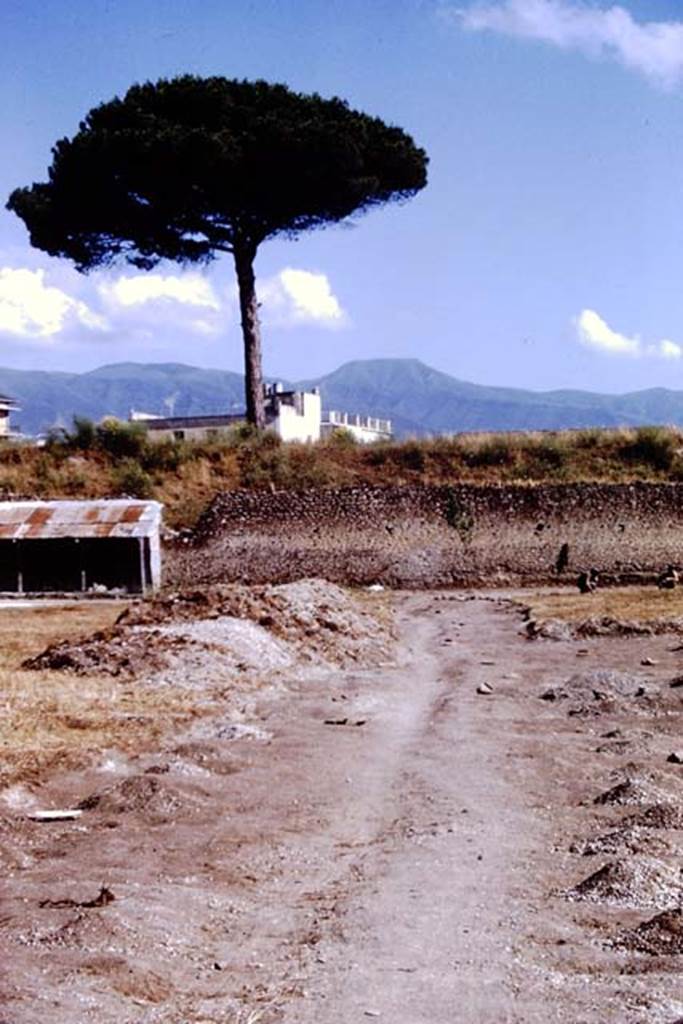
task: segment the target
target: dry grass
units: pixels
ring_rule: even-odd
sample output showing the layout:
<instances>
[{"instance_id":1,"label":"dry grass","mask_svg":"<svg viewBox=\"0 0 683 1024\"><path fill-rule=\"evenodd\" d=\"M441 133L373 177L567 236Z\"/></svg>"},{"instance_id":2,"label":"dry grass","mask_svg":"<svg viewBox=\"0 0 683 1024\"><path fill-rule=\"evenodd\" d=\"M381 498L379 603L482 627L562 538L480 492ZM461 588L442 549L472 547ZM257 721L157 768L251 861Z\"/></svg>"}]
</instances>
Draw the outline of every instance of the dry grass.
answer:
<instances>
[{"instance_id":1,"label":"dry grass","mask_svg":"<svg viewBox=\"0 0 683 1024\"><path fill-rule=\"evenodd\" d=\"M88 448L76 438L44 449L18 446L0 448L0 494L49 498L72 497L91 498L120 495L154 497L166 505L166 521L173 527L191 527L216 492L240 487L294 489L366 484L373 485L595 481L614 482L683 480L683 432L675 428L645 427L636 429L471 434L362 445L341 433L317 444L281 444L275 435L238 430L220 440L202 444L156 444L137 435L129 439L124 428Z\"/></svg>"},{"instance_id":2,"label":"dry grass","mask_svg":"<svg viewBox=\"0 0 683 1024\"><path fill-rule=\"evenodd\" d=\"M105 677L82 677L63 672L38 672L21 670L22 659L40 652L47 644L59 639L87 635L111 625L124 606L120 603L102 602L0 609L0 787L16 782L38 783L45 774L58 769L73 769L86 765L103 750L114 748L125 751L146 749L177 723L190 720L196 713L186 695L169 689L155 690Z\"/></svg>"},{"instance_id":3,"label":"dry grass","mask_svg":"<svg viewBox=\"0 0 683 1024\"><path fill-rule=\"evenodd\" d=\"M661 590L651 587L627 587L599 590L591 594L583 595L575 591L566 591L551 593L541 592L524 599L530 610L530 618L540 621L558 619L572 623L577 623L593 617L609 617L620 621L639 622L650 622L656 620L668 620L683 617L683 588L671 591Z\"/></svg>"}]
</instances>

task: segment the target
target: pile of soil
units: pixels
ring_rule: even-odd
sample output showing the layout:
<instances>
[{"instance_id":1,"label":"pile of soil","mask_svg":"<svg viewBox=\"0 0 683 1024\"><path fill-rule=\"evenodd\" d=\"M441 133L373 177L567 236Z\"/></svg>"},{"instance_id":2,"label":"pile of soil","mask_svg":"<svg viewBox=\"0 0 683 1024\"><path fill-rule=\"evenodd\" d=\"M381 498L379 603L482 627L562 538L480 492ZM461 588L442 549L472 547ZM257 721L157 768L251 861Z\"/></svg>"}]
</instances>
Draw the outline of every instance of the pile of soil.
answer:
<instances>
[{"instance_id":1,"label":"pile of soil","mask_svg":"<svg viewBox=\"0 0 683 1024\"><path fill-rule=\"evenodd\" d=\"M572 699L584 702L589 701L609 702L611 705L617 702L642 700L648 696L646 678L639 674L603 669L597 669L586 672L573 674L562 686L548 688L540 697L545 700L553 700Z\"/></svg>"},{"instance_id":2,"label":"pile of soil","mask_svg":"<svg viewBox=\"0 0 683 1024\"><path fill-rule=\"evenodd\" d=\"M605 636L618 636L622 637L635 636L647 636L671 633L678 634L683 633L683 618L659 619L644 621L621 620L608 616L601 616L599 617L590 617L575 626L574 633L577 638L581 638Z\"/></svg>"},{"instance_id":3,"label":"pile of soil","mask_svg":"<svg viewBox=\"0 0 683 1024\"><path fill-rule=\"evenodd\" d=\"M169 665L169 653L176 653L187 644L183 637L165 638L158 632L136 632L115 627L106 631L100 631L85 639L59 641L49 646L39 655L26 659L22 664L22 668L33 670L64 670L80 675L99 673L115 676L134 676L158 671Z\"/></svg>"},{"instance_id":4,"label":"pile of soil","mask_svg":"<svg viewBox=\"0 0 683 1024\"><path fill-rule=\"evenodd\" d=\"M180 591L163 598L150 600L130 607L119 618L118 625L145 626L229 617L250 620L265 628L275 636L295 646L301 656L310 661L325 661L346 666L354 663L379 664L388 657L388 632L375 616L363 609L359 600L339 586L320 579L304 579L293 583L252 587L240 584L207 587L201 590Z\"/></svg>"},{"instance_id":5,"label":"pile of soil","mask_svg":"<svg viewBox=\"0 0 683 1024\"><path fill-rule=\"evenodd\" d=\"M672 830L683 830L683 808L667 803L657 803L635 814L631 815L624 819L623 824L630 827L634 826L640 828Z\"/></svg>"},{"instance_id":6,"label":"pile of soil","mask_svg":"<svg viewBox=\"0 0 683 1024\"><path fill-rule=\"evenodd\" d=\"M656 835L652 835L649 830L638 825L624 824L618 828L573 844L569 851L586 856L624 854L624 853L658 855L666 855L670 853L669 844L662 838Z\"/></svg>"},{"instance_id":7,"label":"pile of soil","mask_svg":"<svg viewBox=\"0 0 683 1024\"><path fill-rule=\"evenodd\" d=\"M157 775L144 774L132 776L98 793L93 793L81 801L77 806L83 810L95 810L106 813L119 814L130 812L155 815L165 815L177 811L182 804L179 794L171 785Z\"/></svg>"},{"instance_id":8,"label":"pile of soil","mask_svg":"<svg viewBox=\"0 0 683 1024\"><path fill-rule=\"evenodd\" d=\"M565 893L569 899L601 902L630 907L652 906L657 907L669 907L680 900L683 895L683 882L680 870L657 859L648 857L634 857L629 859L610 861Z\"/></svg>"},{"instance_id":9,"label":"pile of soil","mask_svg":"<svg viewBox=\"0 0 683 1024\"><path fill-rule=\"evenodd\" d=\"M600 806L665 803L670 800L669 795L648 776L643 775L639 776L630 776L616 784L596 797L593 802Z\"/></svg>"},{"instance_id":10,"label":"pile of soil","mask_svg":"<svg viewBox=\"0 0 683 1024\"><path fill-rule=\"evenodd\" d=\"M654 636L666 634L683 635L683 618L677 617L642 621L617 619L607 615L591 617L574 622L553 618L537 620L529 617L525 624L526 635L531 639L569 640L596 637L623 637ZM530 609L524 609L526 615L530 614Z\"/></svg>"},{"instance_id":11,"label":"pile of soil","mask_svg":"<svg viewBox=\"0 0 683 1024\"><path fill-rule=\"evenodd\" d=\"M631 930L624 933L612 943L615 947L655 956L678 955L683 954L683 911L679 908L666 910Z\"/></svg>"},{"instance_id":12,"label":"pile of soil","mask_svg":"<svg viewBox=\"0 0 683 1024\"><path fill-rule=\"evenodd\" d=\"M25 669L65 670L80 674L104 673L114 676L156 677L160 681L191 685L221 672L231 674L247 671L263 673L313 661L321 665L377 665L390 660L390 629L361 606L361 601L336 585L320 580L303 580L278 586L252 587L237 584L183 592L141 602L124 611L113 628L84 639L57 642L22 664Z\"/></svg>"}]
</instances>

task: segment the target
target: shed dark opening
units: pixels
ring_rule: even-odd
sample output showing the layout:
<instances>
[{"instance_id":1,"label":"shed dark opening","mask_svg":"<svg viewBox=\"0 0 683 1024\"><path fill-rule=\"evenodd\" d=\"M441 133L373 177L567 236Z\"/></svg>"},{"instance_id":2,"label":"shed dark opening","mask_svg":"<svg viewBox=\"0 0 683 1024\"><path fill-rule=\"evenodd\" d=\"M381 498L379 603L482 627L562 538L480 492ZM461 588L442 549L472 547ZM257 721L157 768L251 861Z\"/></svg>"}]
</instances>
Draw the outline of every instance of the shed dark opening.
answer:
<instances>
[{"instance_id":1,"label":"shed dark opening","mask_svg":"<svg viewBox=\"0 0 683 1024\"><path fill-rule=\"evenodd\" d=\"M140 594L152 581L149 538L109 538L104 539L53 538L24 540L0 540L0 591L19 593L37 593L86 591L97 585L112 589L122 589Z\"/></svg>"}]
</instances>

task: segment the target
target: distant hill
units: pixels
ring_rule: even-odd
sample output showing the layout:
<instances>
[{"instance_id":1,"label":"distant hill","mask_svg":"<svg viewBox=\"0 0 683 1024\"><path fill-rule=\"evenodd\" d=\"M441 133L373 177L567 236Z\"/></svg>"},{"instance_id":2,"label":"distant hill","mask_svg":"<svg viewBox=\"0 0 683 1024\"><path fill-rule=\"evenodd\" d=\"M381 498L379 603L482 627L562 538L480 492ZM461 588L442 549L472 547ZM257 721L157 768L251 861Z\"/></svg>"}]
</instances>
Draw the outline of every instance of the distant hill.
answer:
<instances>
[{"instance_id":1,"label":"distant hill","mask_svg":"<svg viewBox=\"0 0 683 1024\"><path fill-rule=\"evenodd\" d=\"M198 415L203 413L240 411L243 407L243 375L227 371L203 369L181 364L151 364L121 363L104 366L84 374L15 370L0 368L0 392L18 399L22 409L12 417L25 433L35 434L54 426L71 426L74 414L97 420L108 415L126 419L132 409L167 415Z\"/></svg>"},{"instance_id":2,"label":"distant hill","mask_svg":"<svg viewBox=\"0 0 683 1024\"><path fill-rule=\"evenodd\" d=\"M327 376L304 383L320 386L325 406L391 418L398 435L481 430L522 430L653 424L683 424L683 392L653 389L618 396L571 390L543 392L470 384L433 369L418 360L382 360L351 361Z\"/></svg>"},{"instance_id":3,"label":"distant hill","mask_svg":"<svg viewBox=\"0 0 683 1024\"><path fill-rule=\"evenodd\" d=\"M658 388L617 396L570 390L543 392L477 385L461 381L413 359L381 359L349 362L324 377L298 382L297 386L320 386L325 407L393 419L397 435L483 430L516 430L652 424L673 424L683 426L683 392ZM75 414L98 420L106 414L126 418L131 408L159 414L190 415L239 411L243 406L243 379L240 374L219 370L203 369L177 363L157 364L124 363L108 365L83 374L0 369L0 391L18 399L23 409L14 418L26 433L36 433L55 425L70 425Z\"/></svg>"}]
</instances>

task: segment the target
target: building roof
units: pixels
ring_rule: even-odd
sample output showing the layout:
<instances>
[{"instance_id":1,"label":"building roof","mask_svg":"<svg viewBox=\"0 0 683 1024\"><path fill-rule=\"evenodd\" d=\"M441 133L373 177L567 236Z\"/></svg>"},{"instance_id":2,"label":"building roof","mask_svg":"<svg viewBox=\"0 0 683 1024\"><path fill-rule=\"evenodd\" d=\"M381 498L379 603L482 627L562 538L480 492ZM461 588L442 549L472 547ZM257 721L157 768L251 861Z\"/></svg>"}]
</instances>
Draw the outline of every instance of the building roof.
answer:
<instances>
[{"instance_id":1,"label":"building roof","mask_svg":"<svg viewBox=\"0 0 683 1024\"><path fill-rule=\"evenodd\" d=\"M105 538L136 538L150 536L158 531L160 523L162 506L159 502L128 499L89 501L0 501L0 540L76 538L82 539Z\"/></svg>"},{"instance_id":2,"label":"building roof","mask_svg":"<svg viewBox=\"0 0 683 1024\"><path fill-rule=\"evenodd\" d=\"M13 410L18 410L20 407L16 400L8 396L0 394L0 407L1 407Z\"/></svg>"},{"instance_id":3,"label":"building roof","mask_svg":"<svg viewBox=\"0 0 683 1024\"><path fill-rule=\"evenodd\" d=\"M213 427L228 426L244 421L245 413L238 414L222 414L198 416L176 417L156 417L139 421L149 430L162 430L185 429L200 427L209 428Z\"/></svg>"}]
</instances>

